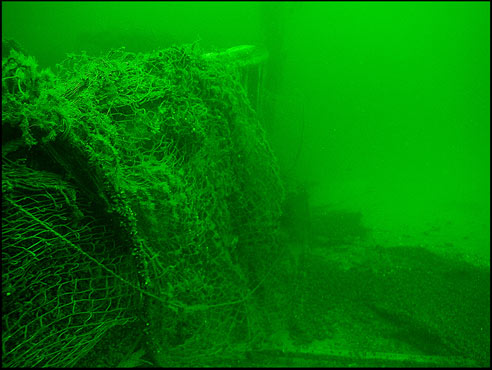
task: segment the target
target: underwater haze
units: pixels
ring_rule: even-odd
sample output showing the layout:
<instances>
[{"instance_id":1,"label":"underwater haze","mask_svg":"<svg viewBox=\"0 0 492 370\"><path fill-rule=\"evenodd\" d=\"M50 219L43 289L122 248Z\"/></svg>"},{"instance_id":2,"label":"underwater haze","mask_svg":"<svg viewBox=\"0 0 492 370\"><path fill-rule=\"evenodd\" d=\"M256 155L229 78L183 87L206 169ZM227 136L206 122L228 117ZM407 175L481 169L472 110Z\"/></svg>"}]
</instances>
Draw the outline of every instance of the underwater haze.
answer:
<instances>
[{"instance_id":1,"label":"underwater haze","mask_svg":"<svg viewBox=\"0 0 492 370\"><path fill-rule=\"evenodd\" d=\"M257 145L266 151L254 158L270 158L269 146L263 143L263 133L236 139L237 163L230 164L234 174L256 173L243 183L257 184L249 200L245 194L223 198L249 205L245 208L267 214L259 217L285 252L276 262L264 256L273 271L260 278L263 266L241 260L240 247L249 243L236 235L207 230L207 242L221 235L224 248L232 248L226 262L241 265L238 281L249 289L248 297L241 300L233 295L226 303L189 305L197 310L231 306L255 296L259 303L233 314L234 320L246 311L250 322L268 322L260 328L270 346L249 348L249 357L204 365L219 366L490 366L490 3L479 1L435 2L149 2L56 2L2 1L2 37L16 42L24 53L35 58L40 68L56 72L69 53L109 58L109 50L125 47L125 52L157 57L154 51L195 43L202 52L198 64L246 55L240 81L253 113L264 129L285 194L278 219L269 208L280 193L263 194L261 186L271 184L253 169L271 165L266 161L248 166L243 158L261 151L239 148ZM139 344L126 343L125 354L112 360L122 367L169 365L162 349L152 353ZM61 100L74 105L85 103L75 95L95 91L88 77L63 93ZM176 337L164 336L179 349L192 328L163 322L177 332ZM228 86L229 77L197 68L193 73L207 81ZM77 365L112 366L98 358L98 350ZM170 281L161 285L172 292L168 302L179 299ZM146 107L131 112L156 110L174 117L175 111ZM179 64L178 49L169 49L169 60ZM203 108L203 118L223 105ZM133 192L133 200L158 193ZM198 146L200 139L190 130L190 143ZM288 304L272 303L278 296L291 299ZM218 137L225 114L217 114ZM167 311L177 315L187 311L177 306ZM9 81L26 76L13 71ZM232 208L220 214L234 219ZM160 148L165 137L147 148ZM240 214L236 218L246 223L252 219ZM193 280L194 287L202 294L200 283ZM188 88L199 79L182 83ZM162 233L154 233L152 237L165 239ZM160 311L149 305L152 314Z\"/></svg>"},{"instance_id":2,"label":"underwater haze","mask_svg":"<svg viewBox=\"0 0 492 370\"><path fill-rule=\"evenodd\" d=\"M245 2L2 2L2 31L4 36L15 39L45 67L54 67L68 53L84 51L92 55L104 54L111 48L125 46L128 51L145 52L177 44L199 42L205 50L217 50L245 44L266 45L270 56L265 79L265 125L281 166L289 177L308 186L312 205L326 205L362 213L367 227L375 230L374 236L381 243L405 245L412 243L451 250L487 264L490 257L490 23L488 2L397 2L393 3L367 2L273 3Z\"/></svg>"}]
</instances>

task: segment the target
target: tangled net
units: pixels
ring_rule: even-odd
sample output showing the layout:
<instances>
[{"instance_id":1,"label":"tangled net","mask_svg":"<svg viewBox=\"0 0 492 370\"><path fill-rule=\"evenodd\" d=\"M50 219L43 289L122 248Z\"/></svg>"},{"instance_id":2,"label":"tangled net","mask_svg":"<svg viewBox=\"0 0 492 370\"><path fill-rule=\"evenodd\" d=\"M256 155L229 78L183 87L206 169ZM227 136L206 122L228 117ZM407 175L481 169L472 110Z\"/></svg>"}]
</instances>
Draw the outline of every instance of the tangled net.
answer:
<instances>
[{"instance_id":1,"label":"tangled net","mask_svg":"<svg viewBox=\"0 0 492 370\"><path fill-rule=\"evenodd\" d=\"M34 60L12 49L8 57L2 58L3 194L2 198L3 226L3 361L4 366L84 366L84 357L115 326L137 321L156 364L162 366L203 365L260 343L264 337L265 322L260 313L262 286L279 254L276 238L283 194L276 161L241 83L241 65L230 59L205 57L196 44L141 55L115 49L103 57L71 55L57 67L56 77L48 71L38 72Z\"/></svg>"},{"instance_id":2,"label":"tangled net","mask_svg":"<svg viewBox=\"0 0 492 370\"><path fill-rule=\"evenodd\" d=\"M131 281L136 274L129 258L128 247L104 222L99 215L93 212L82 214L75 202L75 190L56 175L42 172L35 172L19 164L10 163L4 158L3 171L4 192L2 198L2 222L3 232L2 269L3 285L2 289L3 365L7 367L20 366L70 366L87 353L103 334L114 325L123 325L135 320L135 313L126 310L134 305L138 297L131 288L116 281L115 275L107 272L108 267ZM78 204L83 208L84 200L78 199Z\"/></svg>"}]
</instances>

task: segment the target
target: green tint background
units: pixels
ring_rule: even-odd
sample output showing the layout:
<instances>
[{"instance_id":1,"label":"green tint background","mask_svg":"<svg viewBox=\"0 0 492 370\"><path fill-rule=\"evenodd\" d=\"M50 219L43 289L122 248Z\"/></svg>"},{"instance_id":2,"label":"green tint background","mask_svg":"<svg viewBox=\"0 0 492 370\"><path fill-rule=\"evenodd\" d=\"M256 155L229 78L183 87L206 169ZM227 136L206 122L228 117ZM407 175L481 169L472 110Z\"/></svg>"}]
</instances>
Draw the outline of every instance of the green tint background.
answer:
<instances>
[{"instance_id":1,"label":"green tint background","mask_svg":"<svg viewBox=\"0 0 492 370\"><path fill-rule=\"evenodd\" d=\"M478 256L482 263L489 263L490 253L490 8L489 2L252 2L71 2L2 2L2 36L15 39L45 67L53 67L69 52L104 53L111 47L126 46L128 51L143 51L201 40L202 47L207 50L245 44L264 44L271 52L265 82L265 124L282 167L289 179L304 182L309 188L313 205L331 204L336 208L362 212L367 226L373 229L375 242L390 245L422 245Z\"/></svg>"}]
</instances>

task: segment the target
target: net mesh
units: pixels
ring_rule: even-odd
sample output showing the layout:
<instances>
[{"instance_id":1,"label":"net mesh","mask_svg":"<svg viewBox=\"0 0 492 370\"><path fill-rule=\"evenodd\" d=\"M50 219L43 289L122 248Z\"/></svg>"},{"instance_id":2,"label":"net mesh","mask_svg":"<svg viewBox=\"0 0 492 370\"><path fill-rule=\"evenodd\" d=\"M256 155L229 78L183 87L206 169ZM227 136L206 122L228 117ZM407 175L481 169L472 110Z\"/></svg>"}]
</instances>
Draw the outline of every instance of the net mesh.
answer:
<instances>
[{"instance_id":1,"label":"net mesh","mask_svg":"<svg viewBox=\"0 0 492 370\"><path fill-rule=\"evenodd\" d=\"M3 128L8 135L3 152L6 194L3 198L5 253L2 257L4 290L9 294L4 304L4 364L12 366L67 366L76 364L112 326L141 319L148 349L160 366L201 365L253 346L265 337L265 316L260 313L263 286L279 253L276 235L283 192L275 159L240 81L241 67L230 60L203 58L196 44L144 54L132 54L120 48L102 57L71 55L59 66L56 77L45 71L39 73L33 60L14 50L3 61ZM56 328L53 335L45 335L50 328Z\"/></svg>"},{"instance_id":2,"label":"net mesh","mask_svg":"<svg viewBox=\"0 0 492 370\"><path fill-rule=\"evenodd\" d=\"M134 320L130 310L136 298L133 289L115 282L116 278L101 267L105 266L120 271L129 278L133 274L126 245L117 243L117 237L97 215L90 212L83 213L73 204L75 189L53 174L32 171L23 165L8 163L4 158L3 181L9 188L4 190L2 197L2 272L3 284L2 317L3 365L7 367L60 366L70 366L91 349L108 329L115 325L122 325ZM83 200L79 199L78 205L86 211ZM93 257L87 259L85 253Z\"/></svg>"}]
</instances>

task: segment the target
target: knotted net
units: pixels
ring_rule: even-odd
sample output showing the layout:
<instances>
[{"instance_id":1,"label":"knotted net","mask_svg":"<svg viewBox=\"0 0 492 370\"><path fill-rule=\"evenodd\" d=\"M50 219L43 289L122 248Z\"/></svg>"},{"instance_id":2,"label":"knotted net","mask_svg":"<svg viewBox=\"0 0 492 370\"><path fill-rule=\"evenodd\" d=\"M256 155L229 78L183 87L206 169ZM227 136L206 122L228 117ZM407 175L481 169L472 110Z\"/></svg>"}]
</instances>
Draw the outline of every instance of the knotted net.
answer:
<instances>
[{"instance_id":1,"label":"knotted net","mask_svg":"<svg viewBox=\"0 0 492 370\"><path fill-rule=\"evenodd\" d=\"M4 130L2 219L4 252L2 256L3 272L3 362L5 366L84 366L84 358L114 326L136 322L155 363L162 366L204 365L232 355L263 341L265 324L260 307L262 285L279 255L276 236L283 192L275 159L241 83L241 67L232 60L204 58L195 44L141 55L115 49L103 57L71 54L58 68L56 76L46 71L38 72L34 60L14 50L2 62L2 125Z\"/></svg>"}]
</instances>

